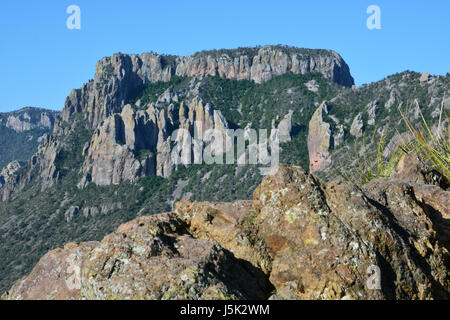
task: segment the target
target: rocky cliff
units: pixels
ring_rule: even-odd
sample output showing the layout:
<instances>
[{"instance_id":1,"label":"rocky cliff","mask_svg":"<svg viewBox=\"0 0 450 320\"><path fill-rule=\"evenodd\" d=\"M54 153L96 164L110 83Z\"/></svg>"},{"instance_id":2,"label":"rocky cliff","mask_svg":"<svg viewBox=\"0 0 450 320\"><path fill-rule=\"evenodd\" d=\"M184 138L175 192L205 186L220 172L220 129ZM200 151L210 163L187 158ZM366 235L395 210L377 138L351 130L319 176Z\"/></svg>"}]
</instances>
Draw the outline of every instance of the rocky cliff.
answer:
<instances>
[{"instance_id":1,"label":"rocky cliff","mask_svg":"<svg viewBox=\"0 0 450 320\"><path fill-rule=\"evenodd\" d=\"M21 132L30 131L37 128L46 129L50 130L53 128L55 117L59 112L37 108L27 107L21 109L17 111L6 113L0 113L0 125L4 125L5 127L13 130L16 132Z\"/></svg>"},{"instance_id":2,"label":"rocky cliff","mask_svg":"<svg viewBox=\"0 0 450 320\"><path fill-rule=\"evenodd\" d=\"M153 53L148 53L137 55L116 54L111 57L104 58L97 63L94 79L87 83L79 90L74 90L68 98L63 111L63 120L67 121L74 112L86 111L86 116L94 128L108 116L114 113L119 112L136 90L146 83L160 81L169 81L174 75L182 77L190 77L210 75L230 79L243 79L250 80L260 83L289 72L296 74L315 73L320 73L326 78L340 85L350 87L354 82L346 62L334 51L304 49L276 46L267 46L259 48L244 48L233 50L205 51L189 56L166 56Z\"/></svg>"},{"instance_id":3,"label":"rocky cliff","mask_svg":"<svg viewBox=\"0 0 450 320\"><path fill-rule=\"evenodd\" d=\"M45 255L29 275L16 283L2 298L9 299L266 299L450 299L449 256L450 196L438 175L410 158L405 158L396 170L396 176L389 179L377 179L360 189L350 184L337 181L325 185L299 167L281 166L274 175L266 177L255 191L252 201L240 201L233 203L180 201L173 212L138 218L122 225L101 241L67 245Z\"/></svg>"},{"instance_id":4,"label":"rocky cliff","mask_svg":"<svg viewBox=\"0 0 450 320\"><path fill-rule=\"evenodd\" d=\"M27 107L16 111L4 113L0 113L0 168L2 168L12 161L28 161L31 155L36 151L37 147L43 140L43 135L52 131L56 118L60 112L37 108Z\"/></svg>"},{"instance_id":5,"label":"rocky cliff","mask_svg":"<svg viewBox=\"0 0 450 320\"><path fill-rule=\"evenodd\" d=\"M218 108L201 99L201 80L206 76L217 76L221 78L233 80L247 80L256 83L263 83L277 76L289 73L296 74L320 74L326 79L343 86L351 86L353 82L348 66L338 54L332 51L293 48L280 46L267 46L258 48L243 48L232 50L205 51L189 56L180 57L160 55L153 53L134 55L117 54L100 60L97 64L94 79L85 84L81 89L73 90L66 100L61 119L57 121L52 135L39 149L30 166L38 171L37 175L43 177L42 189L52 186L58 178L57 161L69 146L60 141L66 136L77 130L77 126L85 126L94 133L88 146L84 150L82 155L86 157L82 170L83 176L78 186L82 187L91 181L99 185L116 184L124 180L134 180L152 174L168 177L177 163L171 163L170 154L170 136L174 129L182 128L192 131L194 122L199 121L203 123L203 131L212 128L228 128L227 120ZM172 85L153 102L145 104L134 100L148 84L162 82L170 83L175 77L193 79L177 92ZM291 120L293 111L289 110L282 116L288 116L281 124L281 142L290 141ZM136 108L145 111L135 112L125 106L131 102L137 102ZM15 186L10 186L3 194L2 199L8 198ZM9 121L17 128L22 128L18 121ZM137 137L129 138L131 132ZM47 124L46 118L40 122ZM181 100L187 101L180 106Z\"/></svg>"}]
</instances>

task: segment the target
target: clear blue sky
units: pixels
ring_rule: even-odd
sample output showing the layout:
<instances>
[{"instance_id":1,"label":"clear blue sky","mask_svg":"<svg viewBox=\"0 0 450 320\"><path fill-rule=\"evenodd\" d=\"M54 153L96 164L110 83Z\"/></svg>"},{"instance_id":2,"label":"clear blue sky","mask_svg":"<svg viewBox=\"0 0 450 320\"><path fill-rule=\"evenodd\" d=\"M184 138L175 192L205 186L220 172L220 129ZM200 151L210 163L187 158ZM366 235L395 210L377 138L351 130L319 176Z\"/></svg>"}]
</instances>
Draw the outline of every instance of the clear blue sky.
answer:
<instances>
[{"instance_id":1,"label":"clear blue sky","mask_svg":"<svg viewBox=\"0 0 450 320\"><path fill-rule=\"evenodd\" d=\"M409 69L420 72L429 71L433 74L445 74L450 71L450 0L411 1L397 0L294 1L234 0L219 1L209 0L172 1L140 0L114 1L92 0L52 0L30 1L2 1L0 8L0 112L13 110L27 105L55 109L61 109L67 96L72 88L78 88L94 76L96 60L117 52L130 53L140 53L150 51L169 54L186 55L202 50L271 44L283 44L300 47L332 49L341 54L348 64L358 85L379 80L391 74ZM73 3L81 8L81 30L69 30L66 26L67 15L66 8ZM381 8L381 30L370 30L365 26L368 15L365 10L373 3Z\"/></svg>"}]
</instances>

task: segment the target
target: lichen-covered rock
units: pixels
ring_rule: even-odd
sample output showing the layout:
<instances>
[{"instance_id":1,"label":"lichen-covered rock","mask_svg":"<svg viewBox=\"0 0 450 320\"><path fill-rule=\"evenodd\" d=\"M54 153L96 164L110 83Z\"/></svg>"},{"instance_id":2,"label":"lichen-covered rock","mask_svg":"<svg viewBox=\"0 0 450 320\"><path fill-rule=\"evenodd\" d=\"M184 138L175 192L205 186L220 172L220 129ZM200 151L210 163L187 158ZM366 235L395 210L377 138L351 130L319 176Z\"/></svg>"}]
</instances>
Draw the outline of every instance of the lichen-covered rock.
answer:
<instances>
[{"instance_id":1,"label":"lichen-covered rock","mask_svg":"<svg viewBox=\"0 0 450 320\"><path fill-rule=\"evenodd\" d=\"M100 242L74 245L51 252L42 258L29 276L17 282L3 299L69 298L76 299L266 299L450 299L449 251L450 239L450 193L438 185L427 184L429 175L422 176L423 180L407 181L407 177L418 177L417 172L410 170L412 164L403 163L396 168L396 178L373 180L362 188L336 180L325 185L299 167L281 165L273 175L266 176L254 193L253 201L238 201L234 203L179 201L174 208L174 212L139 218L123 225ZM74 284L78 284L78 289L72 290Z\"/></svg>"},{"instance_id":2,"label":"lichen-covered rock","mask_svg":"<svg viewBox=\"0 0 450 320\"><path fill-rule=\"evenodd\" d=\"M399 180L380 179L368 185L364 191L350 185L336 182L324 186L314 176L306 174L301 168L281 166L275 176L267 176L255 192L253 205L233 204L212 203L180 202L175 211L187 220L196 237L217 241L243 259L247 259L266 273L277 292L270 299L415 299L448 298L450 293L448 266L448 203L449 193L436 186L414 184L415 198L408 196L402 188L391 188L387 190L388 186L406 183ZM372 268L380 270L380 289L368 288ZM410 217L418 214L422 217L416 221ZM433 225L432 231L427 227Z\"/></svg>"},{"instance_id":3,"label":"lichen-covered rock","mask_svg":"<svg viewBox=\"0 0 450 320\"><path fill-rule=\"evenodd\" d=\"M195 237L205 239L209 241L214 241L232 252L238 259L242 259L248 261L254 266L266 274L270 274L270 260L263 249L259 247L263 243L254 243L249 235L251 223L256 214L252 201L238 201L233 203L219 202L195 202L185 199L175 203L174 212L187 223L190 231Z\"/></svg>"},{"instance_id":4,"label":"lichen-covered rock","mask_svg":"<svg viewBox=\"0 0 450 320\"><path fill-rule=\"evenodd\" d=\"M393 171L391 175L391 179L398 179L423 184L436 185L444 189L448 189L448 182L443 175L436 170L431 168L421 161L416 154L406 154L402 156Z\"/></svg>"},{"instance_id":5,"label":"lichen-covered rock","mask_svg":"<svg viewBox=\"0 0 450 320\"><path fill-rule=\"evenodd\" d=\"M51 251L41 258L39 262L28 276L20 280L6 293L2 297L2 299L21 300L73 300L81 298L79 289L80 283L80 279L84 256L98 244L95 242L86 242L81 244L69 243L63 248L59 248Z\"/></svg>"},{"instance_id":6,"label":"lichen-covered rock","mask_svg":"<svg viewBox=\"0 0 450 320\"><path fill-rule=\"evenodd\" d=\"M228 251L212 242L194 238L188 233L185 223L173 214L165 213L153 216L139 218L122 225L113 233L107 236L100 242L83 243L79 245L71 244L62 249L51 251L41 259L29 276L19 281L1 298L6 299L222 299L267 299L269 287L266 279L255 276L252 265L237 259Z\"/></svg>"},{"instance_id":7,"label":"lichen-covered rock","mask_svg":"<svg viewBox=\"0 0 450 320\"><path fill-rule=\"evenodd\" d=\"M442 226L430 231L427 226L433 225L433 220L417 202L407 196L402 189L390 191L390 195L403 200L386 208L381 201L382 191L366 193L348 184L330 183L325 187L312 176L308 176L299 168L281 167L276 175L266 177L256 191L254 196L255 206L261 208L254 221L257 237L264 240L273 259L270 279L273 285L279 290L292 281L297 281L297 294L299 298L314 299L378 299L382 298L395 299L411 299L448 298L450 289L448 269L448 248L444 240L447 234L441 232ZM367 271L372 265L380 268L381 290L370 290L367 286ZM383 184L388 186L391 181L385 179L372 184L382 189ZM422 243L422 251L426 258L417 254L417 241ZM406 218L420 214L425 223ZM438 209L438 205L428 201L429 206ZM404 225L397 222L406 220L410 223ZM392 215L396 216L396 220L392 220ZM441 190L448 197L448 193Z\"/></svg>"}]
</instances>

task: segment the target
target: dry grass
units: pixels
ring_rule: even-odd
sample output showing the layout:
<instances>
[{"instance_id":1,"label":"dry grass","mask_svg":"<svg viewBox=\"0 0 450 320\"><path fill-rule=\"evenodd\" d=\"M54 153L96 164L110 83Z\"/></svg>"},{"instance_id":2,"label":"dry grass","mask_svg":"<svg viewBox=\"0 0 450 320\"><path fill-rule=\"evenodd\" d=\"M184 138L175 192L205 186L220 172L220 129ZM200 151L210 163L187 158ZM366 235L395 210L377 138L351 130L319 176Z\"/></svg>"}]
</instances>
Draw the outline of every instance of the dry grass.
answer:
<instances>
[{"instance_id":1,"label":"dry grass","mask_svg":"<svg viewBox=\"0 0 450 320\"><path fill-rule=\"evenodd\" d=\"M383 154L386 142L383 133L379 138L377 146L377 151L375 155L365 150L362 157L358 151L358 145L366 146L364 135L361 141L355 140L353 157L347 152L347 156L350 161L355 160L352 166L344 166L339 162L339 168L345 168L345 173L338 169L337 175L360 186L376 178L386 178L390 176L402 155L412 153L416 153L420 160L437 170L450 182L450 120L444 125L442 119L449 119L445 113L444 106L445 97L443 98L438 122L435 130L432 130L421 112L417 101L414 102L419 111L422 122L414 126L401 109L402 103L398 108L409 134L411 138L406 141L402 139L399 145L386 157ZM375 129L370 143L374 142L376 130Z\"/></svg>"}]
</instances>

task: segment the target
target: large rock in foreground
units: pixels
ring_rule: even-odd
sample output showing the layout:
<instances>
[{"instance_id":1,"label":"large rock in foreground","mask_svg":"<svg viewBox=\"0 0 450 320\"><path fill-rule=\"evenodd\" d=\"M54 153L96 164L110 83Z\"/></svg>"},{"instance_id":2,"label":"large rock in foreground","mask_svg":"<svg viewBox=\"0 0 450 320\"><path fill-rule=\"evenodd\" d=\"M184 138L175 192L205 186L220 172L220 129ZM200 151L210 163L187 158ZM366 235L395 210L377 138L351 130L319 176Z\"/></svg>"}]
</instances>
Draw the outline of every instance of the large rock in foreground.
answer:
<instances>
[{"instance_id":1,"label":"large rock in foreground","mask_svg":"<svg viewBox=\"0 0 450 320\"><path fill-rule=\"evenodd\" d=\"M164 213L155 216L139 218L120 226L117 231L107 236L100 242L93 242L78 244L70 243L63 249L56 249L46 254L39 262L29 276L17 282L3 298L12 299L265 299L272 288L264 277L256 277L252 267L244 261L239 261L228 251L212 242L194 238L188 234L185 224L172 213Z\"/></svg>"},{"instance_id":2,"label":"large rock in foreground","mask_svg":"<svg viewBox=\"0 0 450 320\"><path fill-rule=\"evenodd\" d=\"M332 182L325 186L315 176L306 174L300 167L281 166L273 176L267 176L255 191L253 201L239 201L234 203L181 201L175 205L174 212L139 218L123 225L115 232L107 236L99 243L72 244L51 252L44 256L29 276L17 282L3 298L12 299L207 299L211 298L246 299L450 299L449 257L450 231L449 192L437 185L413 182L404 179L414 180L414 170L402 163L395 172L401 179L377 179L364 186L364 191L348 183ZM402 174L402 168L408 168L408 173Z\"/></svg>"}]
</instances>

